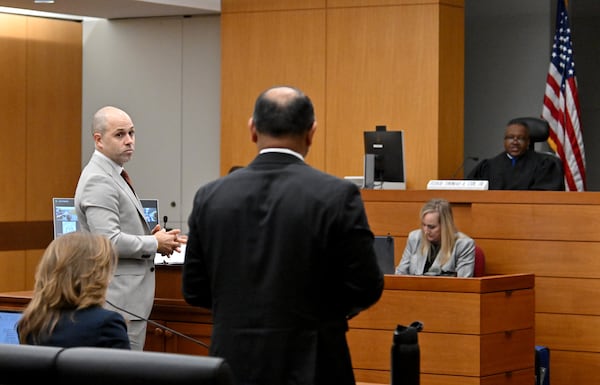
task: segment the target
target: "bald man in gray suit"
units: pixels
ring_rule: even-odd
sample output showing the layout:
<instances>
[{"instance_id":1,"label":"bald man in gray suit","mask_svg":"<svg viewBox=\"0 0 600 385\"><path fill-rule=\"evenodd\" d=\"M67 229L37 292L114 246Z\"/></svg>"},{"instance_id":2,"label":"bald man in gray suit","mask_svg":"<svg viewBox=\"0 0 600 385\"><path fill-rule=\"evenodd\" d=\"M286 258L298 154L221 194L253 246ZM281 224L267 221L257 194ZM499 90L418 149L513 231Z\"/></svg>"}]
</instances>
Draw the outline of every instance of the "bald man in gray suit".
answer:
<instances>
[{"instance_id":1,"label":"bald man in gray suit","mask_svg":"<svg viewBox=\"0 0 600 385\"><path fill-rule=\"evenodd\" d=\"M146 322L141 318L148 318L152 308L155 288L154 257L157 252L169 256L175 251L180 251L180 245L186 241L186 237L181 235L179 229L165 231L158 225L151 230L145 219L141 203L133 188L122 174L124 170L123 165L132 158L135 148L135 130L132 120L126 112L110 105L97 111L93 118L92 133L95 145L95 150L89 162L82 172L76 189L75 198L76 211L83 230L104 235L112 241L116 248L119 256L118 266L107 292L107 306L121 312L127 321L131 348L137 350L143 350L146 333Z\"/></svg>"}]
</instances>

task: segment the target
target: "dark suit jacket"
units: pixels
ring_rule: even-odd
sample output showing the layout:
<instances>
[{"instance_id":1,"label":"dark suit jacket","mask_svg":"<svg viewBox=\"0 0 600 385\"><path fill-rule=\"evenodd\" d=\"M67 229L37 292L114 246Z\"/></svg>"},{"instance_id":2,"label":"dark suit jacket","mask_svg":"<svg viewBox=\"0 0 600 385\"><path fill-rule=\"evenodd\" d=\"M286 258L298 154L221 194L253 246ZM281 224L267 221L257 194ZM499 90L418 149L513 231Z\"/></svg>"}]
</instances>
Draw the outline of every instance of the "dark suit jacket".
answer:
<instances>
[{"instance_id":1,"label":"dark suit jacket","mask_svg":"<svg viewBox=\"0 0 600 385\"><path fill-rule=\"evenodd\" d=\"M106 347L126 349L130 349L130 345L125 320L119 313L96 306L76 311L65 311L61 316L52 334L46 339L42 341L39 345L55 346L62 347Z\"/></svg>"},{"instance_id":2,"label":"dark suit jacket","mask_svg":"<svg viewBox=\"0 0 600 385\"><path fill-rule=\"evenodd\" d=\"M546 190L565 191L563 167L560 161L556 156L529 150L518 158L514 166L504 151L493 158L482 160L469 174L465 179L482 180L489 180L489 190Z\"/></svg>"},{"instance_id":3,"label":"dark suit jacket","mask_svg":"<svg viewBox=\"0 0 600 385\"><path fill-rule=\"evenodd\" d=\"M373 247L373 239L358 188L351 183L318 171L291 154L266 153L260 155L248 166L200 188L195 197L193 210L188 222L190 230L183 270L183 295L190 304L212 309L214 322L210 353L228 361L241 384L279 385L294 384L354 384L352 365L346 340L347 318L378 301L383 289L383 276L378 266Z\"/></svg>"}]
</instances>

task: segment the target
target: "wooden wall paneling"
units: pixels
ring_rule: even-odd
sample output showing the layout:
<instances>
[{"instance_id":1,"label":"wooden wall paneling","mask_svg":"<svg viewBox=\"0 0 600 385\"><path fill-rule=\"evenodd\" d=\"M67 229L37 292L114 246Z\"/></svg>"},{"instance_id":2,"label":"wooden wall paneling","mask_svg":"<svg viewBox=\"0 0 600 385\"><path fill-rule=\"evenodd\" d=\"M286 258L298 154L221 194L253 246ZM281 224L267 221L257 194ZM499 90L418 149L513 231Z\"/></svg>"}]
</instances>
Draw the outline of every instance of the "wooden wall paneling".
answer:
<instances>
[{"instance_id":1,"label":"wooden wall paneling","mask_svg":"<svg viewBox=\"0 0 600 385\"><path fill-rule=\"evenodd\" d=\"M423 5L436 4L460 6L464 7L464 0L328 0L327 3L328 7L332 8L339 7L348 7L371 6L380 6L403 5Z\"/></svg>"},{"instance_id":2,"label":"wooden wall paneling","mask_svg":"<svg viewBox=\"0 0 600 385\"><path fill-rule=\"evenodd\" d=\"M385 235L389 234L400 237L406 237L410 231L419 229L421 225L420 210L425 202L403 202L399 203L387 202L374 202L366 201L365 206L368 213L369 224L373 232L377 235ZM460 231L472 236L471 229L472 225L470 205L454 204L452 209L455 222Z\"/></svg>"},{"instance_id":3,"label":"wooden wall paneling","mask_svg":"<svg viewBox=\"0 0 600 385\"><path fill-rule=\"evenodd\" d=\"M396 6L382 7L332 8L328 10L327 27L327 171L338 176L351 175L362 175L362 158L364 153L363 130L374 130L376 125L386 125L388 130L405 130L405 163L407 182L407 189L422 188L428 180L437 178L438 148L438 66L439 62L438 39L438 7L434 5L423 6Z\"/></svg>"},{"instance_id":4,"label":"wooden wall paneling","mask_svg":"<svg viewBox=\"0 0 600 385\"><path fill-rule=\"evenodd\" d=\"M549 346L553 350L574 351L600 353L600 334L590 332L600 330L600 317L596 316L568 314L536 313L536 344L545 345Z\"/></svg>"},{"instance_id":5,"label":"wooden wall paneling","mask_svg":"<svg viewBox=\"0 0 600 385\"><path fill-rule=\"evenodd\" d=\"M288 0L284 1L278 0L263 0L259 1L253 0L221 0L221 13L242 12L271 11L311 9L320 8L325 8L326 4L326 0Z\"/></svg>"},{"instance_id":6,"label":"wooden wall paneling","mask_svg":"<svg viewBox=\"0 0 600 385\"><path fill-rule=\"evenodd\" d=\"M600 353L573 352L557 350L551 351L551 383L560 385L581 384L600 384Z\"/></svg>"},{"instance_id":7,"label":"wooden wall paneling","mask_svg":"<svg viewBox=\"0 0 600 385\"><path fill-rule=\"evenodd\" d=\"M480 316L481 310L479 304L480 294L472 293L452 293L428 291L386 290L376 305L362 312L350 321L350 327L355 328L371 327L377 329L388 330L392 334L398 324L408 325L414 321L425 319L429 320L426 326L428 332L469 333L479 333L481 329L480 324ZM419 305L426 302L431 305L426 308ZM398 318L398 309L404 309L401 313L401 318ZM453 319L452 323L448 325L447 319Z\"/></svg>"},{"instance_id":8,"label":"wooden wall paneling","mask_svg":"<svg viewBox=\"0 0 600 385\"><path fill-rule=\"evenodd\" d=\"M82 59L82 28L80 22L32 17L27 22L28 41L27 46L27 151L27 221L52 220L52 196L72 196L81 170L81 141ZM48 230L51 231L51 223Z\"/></svg>"},{"instance_id":9,"label":"wooden wall paneling","mask_svg":"<svg viewBox=\"0 0 600 385\"><path fill-rule=\"evenodd\" d=\"M26 250L25 259L25 275L24 284L20 290L33 290L35 282L35 275L37 268L37 266L45 250L46 249L39 249L37 250Z\"/></svg>"},{"instance_id":10,"label":"wooden wall paneling","mask_svg":"<svg viewBox=\"0 0 600 385\"><path fill-rule=\"evenodd\" d=\"M600 232L596 229L600 228L600 205L545 204L514 204L473 204L472 212L474 236L485 238L523 239L554 241L558 240L571 241L587 241L600 242Z\"/></svg>"},{"instance_id":11,"label":"wooden wall paneling","mask_svg":"<svg viewBox=\"0 0 600 385\"><path fill-rule=\"evenodd\" d=\"M481 246L486 255L486 273L491 274L533 273L538 277L600 278L600 242L577 242L540 240L490 239L475 237L477 244Z\"/></svg>"},{"instance_id":12,"label":"wooden wall paneling","mask_svg":"<svg viewBox=\"0 0 600 385\"><path fill-rule=\"evenodd\" d=\"M27 171L26 158L26 148L27 144L26 135L27 130L26 123L26 67L26 17L0 13L0 74L0 84L2 84L2 91L0 95L0 130L7 140L3 140L0 144L0 162L3 166L0 169L0 195L0 222L19 222L25 220L25 206L26 179L24 175Z\"/></svg>"},{"instance_id":13,"label":"wooden wall paneling","mask_svg":"<svg viewBox=\"0 0 600 385\"><path fill-rule=\"evenodd\" d=\"M2 251L0 254L0 292L3 292L17 290L25 290L23 283L26 279L25 260L25 251Z\"/></svg>"},{"instance_id":14,"label":"wooden wall paneling","mask_svg":"<svg viewBox=\"0 0 600 385\"><path fill-rule=\"evenodd\" d=\"M560 278L536 276L535 282L536 290L536 313L543 313L576 314L583 315L600 316L600 288L600 280L596 279L576 278Z\"/></svg>"},{"instance_id":15,"label":"wooden wall paneling","mask_svg":"<svg viewBox=\"0 0 600 385\"><path fill-rule=\"evenodd\" d=\"M535 332L533 328L529 328L514 331L486 334L481 337L481 348L480 355L481 371L482 375L491 375L510 371L515 368L525 369L534 367L534 355L531 348L534 344Z\"/></svg>"},{"instance_id":16,"label":"wooden wall paneling","mask_svg":"<svg viewBox=\"0 0 600 385\"><path fill-rule=\"evenodd\" d=\"M450 373L456 376L465 376L464 380L474 376L490 376L509 372L519 367L531 376L533 363L533 353L527 346L533 346L534 340L534 328L514 330L510 333L499 332L480 336L467 334L450 334L432 333L424 331L419 334L422 378L428 374ZM361 369L367 368L384 371L390 370L390 354L393 332L385 330L369 330L351 328L347 335L357 378ZM359 381L370 381L374 380L360 375ZM527 345L522 342L528 340ZM452 349L447 348L452 345Z\"/></svg>"},{"instance_id":17,"label":"wooden wall paneling","mask_svg":"<svg viewBox=\"0 0 600 385\"><path fill-rule=\"evenodd\" d=\"M247 165L257 154L256 145L251 142L248 126L248 121L252 114L255 100L259 93L272 85L292 85L301 89L313 100L318 126L311 149L306 159L308 163L320 169L325 169L325 45L325 13L323 9L237 13L227 13L225 6L221 18L222 61L221 126L221 173L225 174L231 165Z\"/></svg>"},{"instance_id":18,"label":"wooden wall paneling","mask_svg":"<svg viewBox=\"0 0 600 385\"><path fill-rule=\"evenodd\" d=\"M446 179L461 178L463 174L461 167L464 163L464 72L464 5L449 5L441 4L439 10L439 87L437 104L439 109L438 128L438 179ZM425 189L427 184L415 187Z\"/></svg>"}]
</instances>

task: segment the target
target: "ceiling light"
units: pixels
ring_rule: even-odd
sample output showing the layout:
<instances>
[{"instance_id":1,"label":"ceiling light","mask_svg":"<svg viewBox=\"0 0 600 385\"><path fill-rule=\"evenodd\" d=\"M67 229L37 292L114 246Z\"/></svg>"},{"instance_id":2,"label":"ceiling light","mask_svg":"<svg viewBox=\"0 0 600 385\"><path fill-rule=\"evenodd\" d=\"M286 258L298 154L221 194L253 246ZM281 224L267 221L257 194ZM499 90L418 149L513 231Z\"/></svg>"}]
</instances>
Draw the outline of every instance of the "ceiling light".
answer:
<instances>
[{"instance_id":1,"label":"ceiling light","mask_svg":"<svg viewBox=\"0 0 600 385\"><path fill-rule=\"evenodd\" d=\"M34 3L37 4L53 4L56 2L53 0L34 0Z\"/></svg>"}]
</instances>

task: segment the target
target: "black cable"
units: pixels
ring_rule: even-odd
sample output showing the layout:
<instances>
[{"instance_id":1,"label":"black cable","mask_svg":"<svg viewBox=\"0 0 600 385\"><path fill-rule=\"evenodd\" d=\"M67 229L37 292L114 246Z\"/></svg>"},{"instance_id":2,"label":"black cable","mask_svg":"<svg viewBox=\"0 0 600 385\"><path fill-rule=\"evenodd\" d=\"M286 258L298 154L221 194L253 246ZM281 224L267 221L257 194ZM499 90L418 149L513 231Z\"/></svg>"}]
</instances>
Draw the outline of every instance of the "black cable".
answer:
<instances>
[{"instance_id":1,"label":"black cable","mask_svg":"<svg viewBox=\"0 0 600 385\"><path fill-rule=\"evenodd\" d=\"M151 320L145 318L117 306L110 302L111 301L106 300L106 303L119 310L149 323L153 325L157 326L176 335L184 338L208 349L209 349L209 346L203 342L199 340L195 339L175 330L164 325Z\"/></svg>"}]
</instances>

